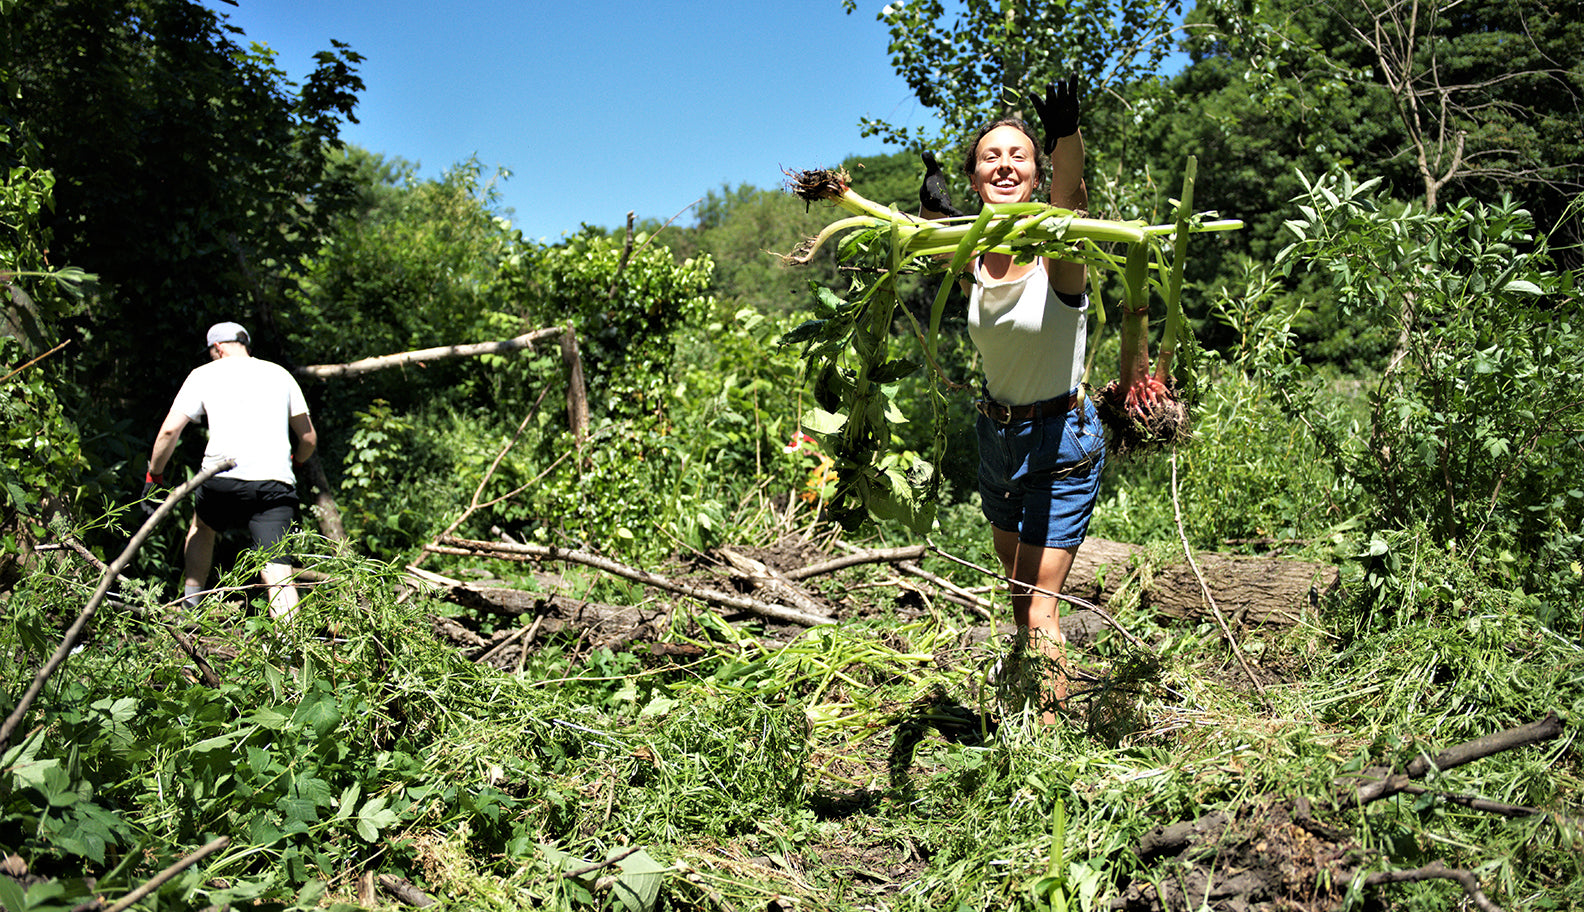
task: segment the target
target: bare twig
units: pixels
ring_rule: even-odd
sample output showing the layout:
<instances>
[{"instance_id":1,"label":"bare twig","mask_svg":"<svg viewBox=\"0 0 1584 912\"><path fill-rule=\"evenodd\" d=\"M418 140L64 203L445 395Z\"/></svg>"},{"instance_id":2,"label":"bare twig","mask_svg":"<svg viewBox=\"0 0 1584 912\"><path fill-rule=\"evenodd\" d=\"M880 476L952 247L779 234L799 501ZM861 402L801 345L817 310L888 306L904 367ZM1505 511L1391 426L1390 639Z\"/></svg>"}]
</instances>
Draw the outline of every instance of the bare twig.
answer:
<instances>
[{"instance_id":1,"label":"bare twig","mask_svg":"<svg viewBox=\"0 0 1584 912\"><path fill-rule=\"evenodd\" d=\"M899 561L896 566L902 571L931 583L946 592L949 600L975 611L984 620L994 620L996 616L991 612L992 603L944 578L924 570L913 561Z\"/></svg>"},{"instance_id":2,"label":"bare twig","mask_svg":"<svg viewBox=\"0 0 1584 912\"><path fill-rule=\"evenodd\" d=\"M0 377L0 382L3 382L20 373L24 370L39 362L70 344L72 340L68 339L49 350L28 361L10 372L3 377Z\"/></svg>"},{"instance_id":3,"label":"bare twig","mask_svg":"<svg viewBox=\"0 0 1584 912\"><path fill-rule=\"evenodd\" d=\"M633 251L633 243L635 211L628 211L626 218L625 238L623 250L606 295L608 301L614 299L618 282L628 263Z\"/></svg>"},{"instance_id":4,"label":"bare twig","mask_svg":"<svg viewBox=\"0 0 1584 912\"><path fill-rule=\"evenodd\" d=\"M1108 612L1093 603L1078 597L1045 589L1034 584L1015 581L1003 574L951 554L930 544L931 551L940 556L974 570L992 579L1011 585L1016 585L1032 593L1058 599L1081 609L1090 611L1098 616L1115 630L1137 649L1151 655L1155 655L1155 650L1123 626Z\"/></svg>"},{"instance_id":5,"label":"bare twig","mask_svg":"<svg viewBox=\"0 0 1584 912\"><path fill-rule=\"evenodd\" d=\"M581 877L610 866L616 864L640 850L641 846L632 846L613 855L605 861L587 864L564 872L563 877Z\"/></svg>"},{"instance_id":6,"label":"bare twig","mask_svg":"<svg viewBox=\"0 0 1584 912\"><path fill-rule=\"evenodd\" d=\"M789 579L802 579L859 564L877 562L892 562L899 570L929 582L946 592L948 600L974 611L986 620L993 620L989 602L944 578L924 570L914 561L928 552L928 546L920 545L886 549L864 549L838 540L837 545L852 552L847 556L819 563L785 573Z\"/></svg>"},{"instance_id":7,"label":"bare twig","mask_svg":"<svg viewBox=\"0 0 1584 912\"><path fill-rule=\"evenodd\" d=\"M235 466L235 461L228 459L201 472L191 480L172 491L132 538L127 547L102 575L100 582L83 611L69 629L56 651L40 670L32 683L18 700L15 708L0 727L0 751L8 746L12 737L32 703L38 696L50 676L64 664L119 574L129 563L152 532L173 510L180 501L214 475Z\"/></svg>"},{"instance_id":8,"label":"bare twig","mask_svg":"<svg viewBox=\"0 0 1584 912\"><path fill-rule=\"evenodd\" d=\"M222 836L211 841L163 870L150 880L137 888L112 905L106 908L105 912L122 912L138 901L156 890L162 885L188 868L229 844L230 838Z\"/></svg>"},{"instance_id":9,"label":"bare twig","mask_svg":"<svg viewBox=\"0 0 1584 912\"><path fill-rule=\"evenodd\" d=\"M852 554L785 572L788 579L801 580L865 563L892 562L917 559L927 553L927 548L923 545L886 549L860 549L842 542L837 543L853 550Z\"/></svg>"},{"instance_id":10,"label":"bare twig","mask_svg":"<svg viewBox=\"0 0 1584 912\"><path fill-rule=\"evenodd\" d=\"M377 880L380 887L405 904L421 908L436 904L436 900L428 895L406 880L396 876L387 874L379 874Z\"/></svg>"},{"instance_id":11,"label":"bare twig","mask_svg":"<svg viewBox=\"0 0 1584 912\"><path fill-rule=\"evenodd\" d=\"M1198 567L1185 533L1178 493L1177 459L1175 450L1170 457L1172 471L1171 490L1177 531L1189 566L1198 581L1206 602L1210 608L1229 646L1268 710L1273 708L1262 684L1258 679L1243 654L1240 647Z\"/></svg>"},{"instance_id":12,"label":"bare twig","mask_svg":"<svg viewBox=\"0 0 1584 912\"><path fill-rule=\"evenodd\" d=\"M1338 799L1336 807L1343 809L1359 806L1405 791L1411 781L1423 777L1432 770L1447 770L1505 751L1550 740L1560 735L1565 726L1554 711L1543 719L1474 739L1447 749L1433 758L1422 754L1408 765L1405 772L1395 773L1382 769L1378 778L1360 784L1350 793Z\"/></svg>"}]
</instances>

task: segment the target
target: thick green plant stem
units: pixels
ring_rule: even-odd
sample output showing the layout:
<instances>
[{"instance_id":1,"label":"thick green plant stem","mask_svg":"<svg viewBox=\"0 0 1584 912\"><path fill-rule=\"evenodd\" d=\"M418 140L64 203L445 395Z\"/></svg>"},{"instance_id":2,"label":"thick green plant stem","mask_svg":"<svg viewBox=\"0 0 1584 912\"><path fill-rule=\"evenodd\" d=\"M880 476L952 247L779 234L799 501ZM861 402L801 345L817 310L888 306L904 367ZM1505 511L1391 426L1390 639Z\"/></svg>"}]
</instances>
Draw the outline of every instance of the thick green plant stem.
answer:
<instances>
[{"instance_id":1,"label":"thick green plant stem","mask_svg":"<svg viewBox=\"0 0 1584 912\"><path fill-rule=\"evenodd\" d=\"M1136 244L1129 248L1124 275L1127 296L1121 323L1121 343L1120 382L1125 390L1145 377L1149 368L1148 341L1148 320L1149 300L1148 275L1150 248L1144 244Z\"/></svg>"},{"instance_id":2,"label":"thick green plant stem","mask_svg":"<svg viewBox=\"0 0 1584 912\"><path fill-rule=\"evenodd\" d=\"M1185 166L1183 186L1178 209L1172 261L1165 295L1167 312L1155 374L1157 380L1164 384L1169 381L1178 335L1184 322L1181 300L1181 292L1191 217L1196 173L1196 156L1189 156Z\"/></svg>"}]
</instances>

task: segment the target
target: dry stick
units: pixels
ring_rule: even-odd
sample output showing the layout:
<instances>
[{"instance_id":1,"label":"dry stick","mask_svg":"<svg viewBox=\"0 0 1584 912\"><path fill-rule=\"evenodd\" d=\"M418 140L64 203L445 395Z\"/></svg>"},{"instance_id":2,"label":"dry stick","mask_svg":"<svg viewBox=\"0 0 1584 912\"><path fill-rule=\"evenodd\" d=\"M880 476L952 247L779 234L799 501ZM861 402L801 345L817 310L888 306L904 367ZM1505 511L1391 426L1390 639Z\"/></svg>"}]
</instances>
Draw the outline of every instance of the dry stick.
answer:
<instances>
[{"instance_id":1,"label":"dry stick","mask_svg":"<svg viewBox=\"0 0 1584 912\"><path fill-rule=\"evenodd\" d=\"M154 878L140 886L106 909L105 912L121 912L152 892L171 879L193 865L229 844L230 838L221 835L190 854L158 873Z\"/></svg>"},{"instance_id":2,"label":"dry stick","mask_svg":"<svg viewBox=\"0 0 1584 912\"><path fill-rule=\"evenodd\" d=\"M1537 816L1547 813L1541 809L1499 802L1475 796L1444 792L1410 784L1402 787L1400 791L1405 794L1420 796L1431 796L1446 802L1482 812L1513 818Z\"/></svg>"},{"instance_id":3,"label":"dry stick","mask_svg":"<svg viewBox=\"0 0 1584 912\"><path fill-rule=\"evenodd\" d=\"M448 536L439 544L426 545L426 549L439 553L466 555L487 555L510 560L556 560L574 562L641 583L714 604L804 626L816 626L834 623L834 619L715 590L682 584L650 572L631 567L585 552L557 547L526 544L511 544L469 540Z\"/></svg>"},{"instance_id":4,"label":"dry stick","mask_svg":"<svg viewBox=\"0 0 1584 912\"><path fill-rule=\"evenodd\" d=\"M235 461L228 459L201 472L191 480L172 491L165 501L145 522L122 553L102 575L100 582L83 611L67 632L60 646L40 670L32 683L18 700L15 708L0 727L0 750L4 750L33 702L39 695L50 676L64 664L118 575L131 561L145 540L185 496L216 474L235 466Z\"/></svg>"},{"instance_id":5,"label":"dry stick","mask_svg":"<svg viewBox=\"0 0 1584 912\"><path fill-rule=\"evenodd\" d=\"M1019 582L998 572L953 555L935 546L930 545L931 552L976 571L995 580L1025 589L1032 593L1058 599L1084 610L1092 611L1138 649L1153 656L1155 650L1123 626L1108 612L1084 599L1066 594L1045 589L1030 583Z\"/></svg>"},{"instance_id":6,"label":"dry stick","mask_svg":"<svg viewBox=\"0 0 1584 912\"><path fill-rule=\"evenodd\" d=\"M924 545L912 546L888 549L856 550L853 554L784 572L788 579L799 580L866 563L893 562L918 559L928 552ZM849 547L845 543L837 543Z\"/></svg>"},{"instance_id":7,"label":"dry stick","mask_svg":"<svg viewBox=\"0 0 1584 912\"><path fill-rule=\"evenodd\" d=\"M519 640L523 640L522 649L525 654L545 616L542 612L536 615L530 626L526 627L520 627L515 631L490 648L476 659L475 663L483 663L500 653L506 648Z\"/></svg>"},{"instance_id":8,"label":"dry stick","mask_svg":"<svg viewBox=\"0 0 1584 912\"><path fill-rule=\"evenodd\" d=\"M734 569L749 576L750 583L757 589L762 588L771 596L784 600L797 609L814 614L823 613L824 608L797 584L782 572L747 556L729 547L721 547L720 553Z\"/></svg>"},{"instance_id":9,"label":"dry stick","mask_svg":"<svg viewBox=\"0 0 1584 912\"><path fill-rule=\"evenodd\" d=\"M1177 531L1189 566L1200 585L1202 593L1226 640L1249 680L1254 686L1267 710L1274 710L1262 683L1256 677L1241 650L1195 561L1192 550L1185 533L1178 493L1177 455L1175 451L1171 454L1171 492Z\"/></svg>"},{"instance_id":10,"label":"dry stick","mask_svg":"<svg viewBox=\"0 0 1584 912\"><path fill-rule=\"evenodd\" d=\"M628 211L626 218L625 238L623 250L606 295L607 300L613 300L615 296L617 285L621 275L627 266L633 250L633 240L635 211Z\"/></svg>"},{"instance_id":11,"label":"dry stick","mask_svg":"<svg viewBox=\"0 0 1584 912\"><path fill-rule=\"evenodd\" d=\"M1450 748L1432 758L1422 754L1409 764L1404 773L1394 773L1357 786L1353 793L1336 801L1337 809L1346 809L1379 800L1405 790L1411 781L1427 774L1433 769L1443 771L1509 750L1542 742L1559 736L1565 727L1554 711L1540 720L1471 740Z\"/></svg>"},{"instance_id":12,"label":"dry stick","mask_svg":"<svg viewBox=\"0 0 1584 912\"><path fill-rule=\"evenodd\" d=\"M991 610L992 603L976 595L944 578L924 570L912 561L899 561L897 567L902 571L930 582L947 593L946 598L971 609L979 614L983 619L992 621L996 618Z\"/></svg>"},{"instance_id":13,"label":"dry stick","mask_svg":"<svg viewBox=\"0 0 1584 912\"><path fill-rule=\"evenodd\" d=\"M977 612L983 619L992 620L991 603L941 577L924 570L913 561L927 553L927 546L920 545L889 549L866 550L839 540L838 545L852 551L848 556L808 566L785 574L790 579L801 579L864 563L885 561L895 563L899 570L930 582L946 592L948 600Z\"/></svg>"},{"instance_id":14,"label":"dry stick","mask_svg":"<svg viewBox=\"0 0 1584 912\"><path fill-rule=\"evenodd\" d=\"M460 517L435 537L432 542L451 534L477 510L501 502L523 491L543 474L508 493L483 504L479 503L479 497L504 458L516 444L525 428L549 391L548 385L541 393L527 412L512 436L505 446L494 459L473 493L469 504ZM422 551L414 560L411 566L421 565L430 552ZM551 467L560 463L559 458Z\"/></svg>"},{"instance_id":15,"label":"dry stick","mask_svg":"<svg viewBox=\"0 0 1584 912\"><path fill-rule=\"evenodd\" d=\"M1453 880L1462 888L1474 906L1483 912L1501 912L1501 908L1492 902L1481 890L1478 879L1471 871L1448 868L1439 860L1423 867L1411 870L1383 871L1367 875L1364 881L1365 886L1378 886L1386 884L1405 882L1418 882L1437 879Z\"/></svg>"},{"instance_id":16,"label":"dry stick","mask_svg":"<svg viewBox=\"0 0 1584 912\"><path fill-rule=\"evenodd\" d=\"M437 901L409 882L395 875L379 874L377 878L380 887L395 897L403 903L421 908L434 905Z\"/></svg>"},{"instance_id":17,"label":"dry stick","mask_svg":"<svg viewBox=\"0 0 1584 912\"><path fill-rule=\"evenodd\" d=\"M362 359L344 364L324 364L299 367L292 371L295 376L323 379L356 375L410 363L489 354L499 354L533 346L538 341L563 334L566 328L557 326L533 331L507 340L436 347Z\"/></svg>"},{"instance_id":18,"label":"dry stick","mask_svg":"<svg viewBox=\"0 0 1584 912\"><path fill-rule=\"evenodd\" d=\"M3 382L20 373L24 370L39 362L70 344L72 340L68 339L49 350L28 361L10 372L3 377L0 377L0 382Z\"/></svg>"}]
</instances>

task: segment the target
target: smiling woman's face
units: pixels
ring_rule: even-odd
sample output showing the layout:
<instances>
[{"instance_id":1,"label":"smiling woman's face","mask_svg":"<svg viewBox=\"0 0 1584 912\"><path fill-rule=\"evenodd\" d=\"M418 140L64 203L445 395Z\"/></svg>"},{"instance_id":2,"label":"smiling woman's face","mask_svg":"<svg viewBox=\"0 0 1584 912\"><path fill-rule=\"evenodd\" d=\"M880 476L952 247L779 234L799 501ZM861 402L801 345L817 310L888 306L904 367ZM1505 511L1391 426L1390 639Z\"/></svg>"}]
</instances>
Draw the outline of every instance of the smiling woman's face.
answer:
<instances>
[{"instance_id":1,"label":"smiling woman's face","mask_svg":"<svg viewBox=\"0 0 1584 912\"><path fill-rule=\"evenodd\" d=\"M1012 125L1001 125L986 133L975 150L975 165L970 180L972 189L987 203L1027 202L1033 198L1038 170L1033 141L1022 131Z\"/></svg>"}]
</instances>

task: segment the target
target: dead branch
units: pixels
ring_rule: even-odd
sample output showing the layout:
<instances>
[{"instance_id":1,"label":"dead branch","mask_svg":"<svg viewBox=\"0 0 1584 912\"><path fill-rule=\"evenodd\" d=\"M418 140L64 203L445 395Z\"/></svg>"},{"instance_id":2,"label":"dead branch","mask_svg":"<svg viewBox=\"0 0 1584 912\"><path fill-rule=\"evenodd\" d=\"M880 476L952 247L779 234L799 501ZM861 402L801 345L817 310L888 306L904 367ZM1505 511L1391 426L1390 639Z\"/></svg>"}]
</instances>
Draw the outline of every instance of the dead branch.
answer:
<instances>
[{"instance_id":1,"label":"dead branch","mask_svg":"<svg viewBox=\"0 0 1584 912\"><path fill-rule=\"evenodd\" d=\"M152 532L173 510L180 501L214 475L235 466L235 461L227 459L201 472L188 482L172 491L165 500L143 524L122 553L102 575L100 582L81 614L69 629L56 651L40 670L32 683L18 700L15 708L0 727L0 750L4 750L33 702L39 695L50 676L64 664L119 574L129 563Z\"/></svg>"},{"instance_id":2,"label":"dead branch","mask_svg":"<svg viewBox=\"0 0 1584 912\"><path fill-rule=\"evenodd\" d=\"M799 580L865 563L886 562L894 563L901 571L931 583L944 591L948 600L974 611L985 619L993 619L989 602L944 578L924 570L914 562L928 552L928 546L920 545L886 549L864 549L838 540L837 545L850 551L849 555L786 572L788 579Z\"/></svg>"},{"instance_id":3,"label":"dead branch","mask_svg":"<svg viewBox=\"0 0 1584 912\"><path fill-rule=\"evenodd\" d=\"M1462 888L1476 908L1484 912L1501 912L1501 908L1489 900L1480 888L1478 878L1471 871L1447 868L1440 860L1420 868L1408 870L1374 872L1366 876L1364 884L1371 887L1394 883L1415 882L1437 879L1453 880Z\"/></svg>"},{"instance_id":4,"label":"dead branch","mask_svg":"<svg viewBox=\"0 0 1584 912\"><path fill-rule=\"evenodd\" d=\"M69 339L60 343L54 347L21 365L0 378L0 382L6 381L49 356L69 345L73 341Z\"/></svg>"},{"instance_id":5,"label":"dead branch","mask_svg":"<svg viewBox=\"0 0 1584 912\"><path fill-rule=\"evenodd\" d=\"M574 878L582 877L610 866L616 864L640 850L641 846L633 846L618 851L602 862L589 863L563 872L563 877Z\"/></svg>"},{"instance_id":6,"label":"dead branch","mask_svg":"<svg viewBox=\"0 0 1584 912\"><path fill-rule=\"evenodd\" d=\"M580 449L586 438L590 417L586 386L578 343L573 329L569 326L562 335L559 343L563 362L568 374L567 408L569 428L574 438Z\"/></svg>"},{"instance_id":7,"label":"dead branch","mask_svg":"<svg viewBox=\"0 0 1584 912\"><path fill-rule=\"evenodd\" d=\"M798 581L853 566L869 563L915 560L923 556L927 551L926 546L920 545L887 549L861 549L843 542L838 542L839 545L852 549L854 553L797 569L784 572L788 579Z\"/></svg>"},{"instance_id":8,"label":"dead branch","mask_svg":"<svg viewBox=\"0 0 1584 912\"><path fill-rule=\"evenodd\" d=\"M573 562L650 586L723 607L749 612L763 617L804 626L815 626L834 623L834 619L707 588L683 584L651 572L627 566L600 556L561 547L476 541L447 536L439 542L425 547L437 553L489 556L507 560L526 561L552 560Z\"/></svg>"},{"instance_id":9,"label":"dead branch","mask_svg":"<svg viewBox=\"0 0 1584 912\"><path fill-rule=\"evenodd\" d=\"M1512 818L1535 816L1546 813L1538 808L1510 804L1468 795L1449 793L1410 784L1402 787L1400 791L1404 794L1419 796L1432 796L1442 801L1474 810Z\"/></svg>"},{"instance_id":10,"label":"dead branch","mask_svg":"<svg viewBox=\"0 0 1584 912\"><path fill-rule=\"evenodd\" d=\"M1216 908L1254 907L1250 901L1256 893L1270 899L1272 890L1313 889L1313 879L1299 885L1280 879L1281 863L1271 864L1271 858L1301 851L1307 864L1327 873L1330 885L1349 883L1360 871L1364 852L1350 833L1314 820L1307 798L1286 799L1268 793L1227 808L1209 811L1197 819L1154 828L1141 838L1134 849L1140 860L1153 864L1169 856L1188 866L1188 871L1166 878L1138 877L1111 906L1116 909L1143 910L1194 908L1208 895ZM1336 782L1336 798L1326 810L1346 810L1396 793L1439 794L1413 785L1408 781L1436 769L1448 769L1502 752L1558 737L1564 726L1553 711L1544 719L1456 745L1433 757L1422 754L1407 766L1408 772L1389 775L1382 769L1364 775L1379 777L1361 784L1347 778ZM1479 882L1471 872L1450 869L1438 862L1419 869L1370 873L1363 878L1365 886L1444 878L1457 881L1480 910L1497 909L1479 890ZM1511 816L1542 811L1443 793L1442 797L1471 808ZM1307 832L1306 842L1281 835L1293 825ZM1263 879L1250 873L1256 866L1264 873Z\"/></svg>"},{"instance_id":11,"label":"dead branch","mask_svg":"<svg viewBox=\"0 0 1584 912\"><path fill-rule=\"evenodd\" d=\"M626 218L625 238L622 253L606 294L607 300L613 300L620 277L627 266L633 251L634 227L635 211L628 211Z\"/></svg>"},{"instance_id":12,"label":"dead branch","mask_svg":"<svg viewBox=\"0 0 1584 912\"><path fill-rule=\"evenodd\" d=\"M221 836L211 841L163 870L154 877L106 909L105 912L121 912L152 892L171 879L193 865L228 845L230 841L229 837Z\"/></svg>"},{"instance_id":13,"label":"dead branch","mask_svg":"<svg viewBox=\"0 0 1584 912\"><path fill-rule=\"evenodd\" d=\"M904 572L931 583L944 591L946 599L974 611L983 619L993 621L995 617L991 610L992 603L944 578L924 570L914 562L905 560L897 563L897 567Z\"/></svg>"},{"instance_id":14,"label":"dead branch","mask_svg":"<svg viewBox=\"0 0 1584 912\"><path fill-rule=\"evenodd\" d=\"M379 874L377 878L379 887L404 904L419 907L427 907L435 904L436 900L428 895L406 880L394 875L384 874Z\"/></svg>"},{"instance_id":15,"label":"dead branch","mask_svg":"<svg viewBox=\"0 0 1584 912\"><path fill-rule=\"evenodd\" d=\"M559 336L568 331L565 327L551 327L523 334L508 340L444 346L367 358L348 363L301 366L292 371L296 376L313 379L325 379L352 376L414 363L491 354L501 354L531 347L540 340Z\"/></svg>"},{"instance_id":16,"label":"dead branch","mask_svg":"<svg viewBox=\"0 0 1584 912\"><path fill-rule=\"evenodd\" d=\"M773 599L787 603L801 611L814 615L824 614L826 609L785 574L761 562L727 547L721 547L718 552L737 570L747 576L750 583L756 590L762 590Z\"/></svg>"},{"instance_id":17,"label":"dead branch","mask_svg":"<svg viewBox=\"0 0 1584 912\"><path fill-rule=\"evenodd\" d=\"M1562 733L1565 725L1553 710L1544 718L1524 725L1480 737L1450 748L1432 758L1422 754L1409 764L1405 772L1390 772L1380 767L1370 771L1377 777L1369 781L1352 784L1352 793L1339 796L1335 806L1339 809L1347 809L1380 800L1403 791L1410 782L1423 777L1433 770L1447 770L1502 752L1551 740ZM1349 783L1339 781L1338 788L1347 788Z\"/></svg>"},{"instance_id":18,"label":"dead branch","mask_svg":"<svg viewBox=\"0 0 1584 912\"><path fill-rule=\"evenodd\" d=\"M317 521L322 534L334 541L343 542L348 539L319 451L315 450L301 470L306 473L310 489L313 491L313 502L310 509Z\"/></svg>"}]
</instances>

